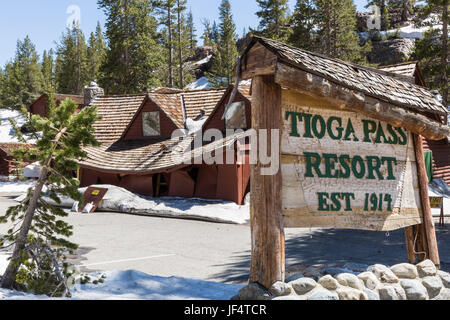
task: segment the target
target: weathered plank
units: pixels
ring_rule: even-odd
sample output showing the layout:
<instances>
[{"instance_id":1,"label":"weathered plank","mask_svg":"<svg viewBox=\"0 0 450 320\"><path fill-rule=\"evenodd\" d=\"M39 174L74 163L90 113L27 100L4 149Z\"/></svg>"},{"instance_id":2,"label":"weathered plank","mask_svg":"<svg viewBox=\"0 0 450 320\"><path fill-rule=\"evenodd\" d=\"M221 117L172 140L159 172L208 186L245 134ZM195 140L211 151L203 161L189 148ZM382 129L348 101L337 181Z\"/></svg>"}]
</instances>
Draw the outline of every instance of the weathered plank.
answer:
<instances>
[{"instance_id":1,"label":"weathered plank","mask_svg":"<svg viewBox=\"0 0 450 320\"><path fill-rule=\"evenodd\" d=\"M405 129L397 129L384 122L350 111L340 111L327 104L302 100L283 89L282 108L283 123L281 151L282 193L283 214L286 227L330 227L388 231L422 223L422 212L413 135ZM351 133L346 140L344 132Z\"/></svg>"},{"instance_id":2,"label":"weathered plank","mask_svg":"<svg viewBox=\"0 0 450 320\"><path fill-rule=\"evenodd\" d=\"M414 141L415 149L417 160L418 176L420 192L419 192L421 200L423 213L423 228L425 233L426 243L426 250L428 257L436 266L440 267L440 261L437 244L436 234L429 200L428 185L428 178L426 172L424 153L422 139L420 135L414 135Z\"/></svg>"},{"instance_id":3,"label":"weathered plank","mask_svg":"<svg viewBox=\"0 0 450 320\"><path fill-rule=\"evenodd\" d=\"M245 80L250 79L256 76L271 75L275 74L277 64L277 60L276 56L265 48L260 44L255 44L250 50L242 59L241 64L241 80Z\"/></svg>"},{"instance_id":4,"label":"weathered plank","mask_svg":"<svg viewBox=\"0 0 450 320\"><path fill-rule=\"evenodd\" d=\"M258 283L267 288L277 281L284 281L285 273L285 241L282 214L281 198L281 173L271 176L265 176L261 174L262 163L258 161L258 165L251 165L251 218L252 252L250 275L250 282ZM255 130L268 129L271 135L270 129L279 129L281 125L281 89L274 81L272 76L258 76L253 79L252 108L252 125ZM269 144L268 150L271 155L271 148Z\"/></svg>"},{"instance_id":5,"label":"weathered plank","mask_svg":"<svg viewBox=\"0 0 450 320\"><path fill-rule=\"evenodd\" d=\"M346 88L337 84L331 82L323 78L292 67L282 63L278 63L276 71L275 80L280 86L299 92L303 94L321 98L330 104L338 108L360 112L375 119L387 122L395 126L400 126L406 128L412 132L423 136L431 140L440 140L445 138L450 135L450 128L444 124L440 124L416 112L384 102L383 101Z\"/></svg>"}]
</instances>

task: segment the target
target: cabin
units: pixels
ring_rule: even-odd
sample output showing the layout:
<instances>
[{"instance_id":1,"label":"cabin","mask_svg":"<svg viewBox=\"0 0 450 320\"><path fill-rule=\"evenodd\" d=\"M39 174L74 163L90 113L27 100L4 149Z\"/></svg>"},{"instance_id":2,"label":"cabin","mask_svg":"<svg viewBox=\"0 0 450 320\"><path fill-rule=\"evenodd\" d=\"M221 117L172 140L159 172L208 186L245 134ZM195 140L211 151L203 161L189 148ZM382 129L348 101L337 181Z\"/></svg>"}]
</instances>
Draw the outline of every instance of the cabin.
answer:
<instances>
[{"instance_id":1,"label":"cabin","mask_svg":"<svg viewBox=\"0 0 450 320\"><path fill-rule=\"evenodd\" d=\"M31 114L38 115L42 117L46 117L48 113L48 95L43 93L40 97L29 106L28 105L28 110ZM77 109L81 110L84 106L84 96L77 95L59 94L55 94L54 97L57 106L66 99L71 99L80 107Z\"/></svg>"},{"instance_id":2,"label":"cabin","mask_svg":"<svg viewBox=\"0 0 450 320\"><path fill-rule=\"evenodd\" d=\"M228 127L229 121L223 117L234 87L225 88L184 91L161 88L145 94L132 95L98 96L86 107L96 106L101 119L95 123L95 136L102 146L86 148L87 158L80 162L79 178L82 186L97 184L107 184L119 186L137 194L154 197L178 197L228 200L242 205L249 190L250 171L248 161L248 151L242 138L247 129L251 128L251 107L248 87L240 87L234 96L232 107L239 109L242 121ZM209 129L215 129L226 134L227 128L242 129L238 133L198 145L194 143L197 136L201 136ZM233 163L212 163L205 159L204 155L226 154L225 148L236 148ZM174 132L184 132L183 137L173 137Z\"/></svg>"},{"instance_id":3,"label":"cabin","mask_svg":"<svg viewBox=\"0 0 450 320\"><path fill-rule=\"evenodd\" d=\"M12 154L12 150L20 148L24 148L28 149L34 147L33 145L20 143L0 143L0 176L10 176L15 175L20 173L18 172L31 163L32 162L26 161L19 164Z\"/></svg>"},{"instance_id":4,"label":"cabin","mask_svg":"<svg viewBox=\"0 0 450 320\"><path fill-rule=\"evenodd\" d=\"M434 178L440 178L446 182L450 187L450 144L448 138L435 141L436 140L423 139L423 146L431 161L432 167L427 170L431 171L429 175ZM426 84L418 62L409 62L396 65L381 67L379 69L390 73L395 77L399 76L407 81L421 86L426 87ZM447 118L443 116L440 116L435 118L446 124L448 123Z\"/></svg>"}]
</instances>

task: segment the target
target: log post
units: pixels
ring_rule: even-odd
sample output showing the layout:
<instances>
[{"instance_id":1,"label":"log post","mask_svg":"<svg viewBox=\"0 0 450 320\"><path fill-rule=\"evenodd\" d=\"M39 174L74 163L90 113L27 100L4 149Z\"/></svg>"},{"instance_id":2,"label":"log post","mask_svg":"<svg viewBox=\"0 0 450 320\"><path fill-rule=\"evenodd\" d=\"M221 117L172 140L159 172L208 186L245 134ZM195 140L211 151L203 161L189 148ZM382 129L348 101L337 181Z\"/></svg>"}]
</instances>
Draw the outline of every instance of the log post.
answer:
<instances>
[{"instance_id":1,"label":"log post","mask_svg":"<svg viewBox=\"0 0 450 320\"><path fill-rule=\"evenodd\" d=\"M262 176L261 171L262 165L259 158L257 164L251 166L251 222L252 252L250 274L250 283L258 283L266 288L270 288L276 281L284 281L285 275L285 240L282 215L281 180L281 169L277 174L270 176ZM281 87L275 83L273 76L257 76L253 79L252 100L252 128L258 131L268 129L268 155L273 156L270 143L272 134L271 129L281 129ZM281 134L279 143L281 144Z\"/></svg>"},{"instance_id":2,"label":"log post","mask_svg":"<svg viewBox=\"0 0 450 320\"><path fill-rule=\"evenodd\" d=\"M411 226L405 228L405 233L406 247L408 256L408 260L410 264L416 264L416 257L415 238L414 228L415 227Z\"/></svg>"},{"instance_id":3,"label":"log post","mask_svg":"<svg viewBox=\"0 0 450 320\"><path fill-rule=\"evenodd\" d=\"M435 228L431 211L428 189L428 178L426 172L425 161L422 141L422 137L413 133L414 141L418 176L420 193L420 197L422 205L423 217L423 226L419 226L419 230L421 229L424 231L418 233L418 238L423 238L419 240L425 248L425 252L427 253L427 258L431 260L438 267L440 267L440 262L437 243Z\"/></svg>"}]
</instances>

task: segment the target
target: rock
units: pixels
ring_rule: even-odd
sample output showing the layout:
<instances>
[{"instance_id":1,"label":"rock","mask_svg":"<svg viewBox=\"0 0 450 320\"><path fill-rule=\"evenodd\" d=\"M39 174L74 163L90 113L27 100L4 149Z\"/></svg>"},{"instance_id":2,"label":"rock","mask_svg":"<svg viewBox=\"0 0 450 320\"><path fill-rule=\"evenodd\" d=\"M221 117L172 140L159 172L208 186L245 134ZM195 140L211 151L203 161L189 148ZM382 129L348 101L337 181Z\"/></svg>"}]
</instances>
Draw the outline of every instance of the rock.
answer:
<instances>
[{"instance_id":1,"label":"rock","mask_svg":"<svg viewBox=\"0 0 450 320\"><path fill-rule=\"evenodd\" d=\"M364 285L363 281L359 279L356 275L352 274L344 273L343 274L339 274L336 278L336 279L341 285L353 288L359 290L364 290Z\"/></svg>"},{"instance_id":2,"label":"rock","mask_svg":"<svg viewBox=\"0 0 450 320\"><path fill-rule=\"evenodd\" d=\"M364 288L364 292L367 296L369 301L370 300L380 300L380 296L379 295L376 291L372 290L366 288L365 290Z\"/></svg>"},{"instance_id":3,"label":"rock","mask_svg":"<svg viewBox=\"0 0 450 320\"><path fill-rule=\"evenodd\" d=\"M318 283L323 287L330 290L334 290L338 288L339 286L339 282L330 275L326 275L320 279Z\"/></svg>"},{"instance_id":4,"label":"rock","mask_svg":"<svg viewBox=\"0 0 450 320\"><path fill-rule=\"evenodd\" d=\"M438 271L437 273L439 277L440 277L445 288L450 288L450 274L442 271Z\"/></svg>"},{"instance_id":5,"label":"rock","mask_svg":"<svg viewBox=\"0 0 450 320\"><path fill-rule=\"evenodd\" d=\"M369 265L363 264L349 262L351 263L345 263L344 268L347 269L351 270L354 272L366 272L369 267Z\"/></svg>"},{"instance_id":6,"label":"rock","mask_svg":"<svg viewBox=\"0 0 450 320\"><path fill-rule=\"evenodd\" d=\"M380 283L380 282L373 272L365 272L358 275L358 278L362 280L367 288L371 290L375 290Z\"/></svg>"},{"instance_id":7,"label":"rock","mask_svg":"<svg viewBox=\"0 0 450 320\"><path fill-rule=\"evenodd\" d=\"M443 289L442 289L439 295L431 299L434 300L450 300L450 289L445 288Z\"/></svg>"},{"instance_id":8,"label":"rock","mask_svg":"<svg viewBox=\"0 0 450 320\"><path fill-rule=\"evenodd\" d=\"M443 285L441 278L439 276L435 276L433 277L426 277L422 280L422 284L427 290L429 298L431 299L439 295Z\"/></svg>"},{"instance_id":9,"label":"rock","mask_svg":"<svg viewBox=\"0 0 450 320\"><path fill-rule=\"evenodd\" d=\"M236 295L232 297L229 299L232 301L239 301L240 300L240 296L238 295Z\"/></svg>"},{"instance_id":10,"label":"rock","mask_svg":"<svg viewBox=\"0 0 450 320\"><path fill-rule=\"evenodd\" d=\"M435 276L437 273L437 269L433 262L430 260L425 260L417 265L417 269L420 277L422 278L430 276Z\"/></svg>"},{"instance_id":11,"label":"rock","mask_svg":"<svg viewBox=\"0 0 450 320\"><path fill-rule=\"evenodd\" d=\"M295 274L285 279L285 282L288 283L296 280L302 278L304 278L304 275L300 273L296 273L298 274Z\"/></svg>"},{"instance_id":12,"label":"rock","mask_svg":"<svg viewBox=\"0 0 450 320\"><path fill-rule=\"evenodd\" d=\"M317 267L312 266L310 267L309 267L304 270L303 271L303 275L306 277L315 278L313 279L318 280L322 275L319 268Z\"/></svg>"},{"instance_id":13,"label":"rock","mask_svg":"<svg viewBox=\"0 0 450 320\"><path fill-rule=\"evenodd\" d=\"M373 273L381 282L386 283L397 283L399 282L398 278L390 269L385 266L380 264L375 264L377 265L370 266L368 270L369 271Z\"/></svg>"},{"instance_id":14,"label":"rock","mask_svg":"<svg viewBox=\"0 0 450 320\"><path fill-rule=\"evenodd\" d=\"M368 298L367 294L363 292L363 291L348 287L342 287L336 290L340 300L368 300Z\"/></svg>"},{"instance_id":15,"label":"rock","mask_svg":"<svg viewBox=\"0 0 450 320\"><path fill-rule=\"evenodd\" d=\"M272 285L272 286L269 290L272 294L278 297L279 296L285 296L289 295L294 294L294 291L291 285L283 282L276 282L276 283Z\"/></svg>"},{"instance_id":16,"label":"rock","mask_svg":"<svg viewBox=\"0 0 450 320\"><path fill-rule=\"evenodd\" d=\"M417 269L414 265L406 263L402 263L393 266L390 268L391 270L397 277L402 278L415 279L418 277L418 273Z\"/></svg>"},{"instance_id":17,"label":"rock","mask_svg":"<svg viewBox=\"0 0 450 320\"><path fill-rule=\"evenodd\" d=\"M335 293L329 291L325 289L320 289L316 291L308 297L308 300L339 300L339 296Z\"/></svg>"},{"instance_id":18,"label":"rock","mask_svg":"<svg viewBox=\"0 0 450 320\"><path fill-rule=\"evenodd\" d=\"M293 288L298 295L303 295L311 291L317 286L317 282L310 278L301 278L296 280L289 283Z\"/></svg>"},{"instance_id":19,"label":"rock","mask_svg":"<svg viewBox=\"0 0 450 320\"><path fill-rule=\"evenodd\" d=\"M406 300L406 295L404 289L398 284L382 284L378 289L380 300Z\"/></svg>"},{"instance_id":20,"label":"rock","mask_svg":"<svg viewBox=\"0 0 450 320\"><path fill-rule=\"evenodd\" d=\"M240 300L248 301L249 300L271 300L273 297L272 293L268 291L264 288L258 284L254 283L251 284L241 289L238 294L239 294Z\"/></svg>"},{"instance_id":21,"label":"rock","mask_svg":"<svg viewBox=\"0 0 450 320\"><path fill-rule=\"evenodd\" d=\"M396 39L380 41L372 41L372 51L368 54L367 58L370 63L388 65L400 63L406 58L410 56L413 51L415 43L414 39L403 38L399 39Z\"/></svg>"},{"instance_id":22,"label":"rock","mask_svg":"<svg viewBox=\"0 0 450 320\"><path fill-rule=\"evenodd\" d=\"M306 300L306 298L305 296L291 295L287 295L285 296L281 296L273 298L272 300L277 301L290 301L295 300L299 301L302 300Z\"/></svg>"},{"instance_id":23,"label":"rock","mask_svg":"<svg viewBox=\"0 0 450 320\"><path fill-rule=\"evenodd\" d=\"M325 275L330 275L334 277L340 274L344 273L353 274L357 274L351 270L344 268L325 268L321 270L321 273Z\"/></svg>"},{"instance_id":24,"label":"rock","mask_svg":"<svg viewBox=\"0 0 450 320\"><path fill-rule=\"evenodd\" d=\"M406 296L408 300L427 300L428 298L428 294L426 288L421 284L419 280L406 279L402 279L400 283L404 290L405 290Z\"/></svg>"}]
</instances>

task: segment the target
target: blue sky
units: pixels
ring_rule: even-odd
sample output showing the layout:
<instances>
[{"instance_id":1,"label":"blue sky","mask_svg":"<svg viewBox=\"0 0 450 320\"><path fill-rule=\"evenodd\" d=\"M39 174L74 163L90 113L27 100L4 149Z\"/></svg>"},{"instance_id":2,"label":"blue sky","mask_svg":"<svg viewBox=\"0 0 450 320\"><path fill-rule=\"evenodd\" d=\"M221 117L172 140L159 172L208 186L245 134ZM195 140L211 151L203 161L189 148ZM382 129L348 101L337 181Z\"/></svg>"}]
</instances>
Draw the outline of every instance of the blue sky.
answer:
<instances>
[{"instance_id":1,"label":"blue sky","mask_svg":"<svg viewBox=\"0 0 450 320\"><path fill-rule=\"evenodd\" d=\"M0 37L1 41L0 60L0 66L4 65L7 61L13 58L17 40L22 39L29 35L40 55L46 49L55 48L55 41L59 40L66 26L67 21L75 12L66 12L70 6L74 5L80 7L81 25L86 37L94 30L98 20L104 24L105 17L102 11L97 8L96 0L14 0L12 1L2 1L2 9L0 13ZM252 27L256 28L258 24L258 19L255 14L258 8L255 0L231 0L234 18L237 26L237 32L240 36L245 28ZM218 6L221 0L188 0L188 5L192 10L199 35L203 30L201 21L205 18L211 21L218 20ZM367 0L355 0L358 9L362 11ZM296 0L289 0L290 8L294 8Z\"/></svg>"}]
</instances>

